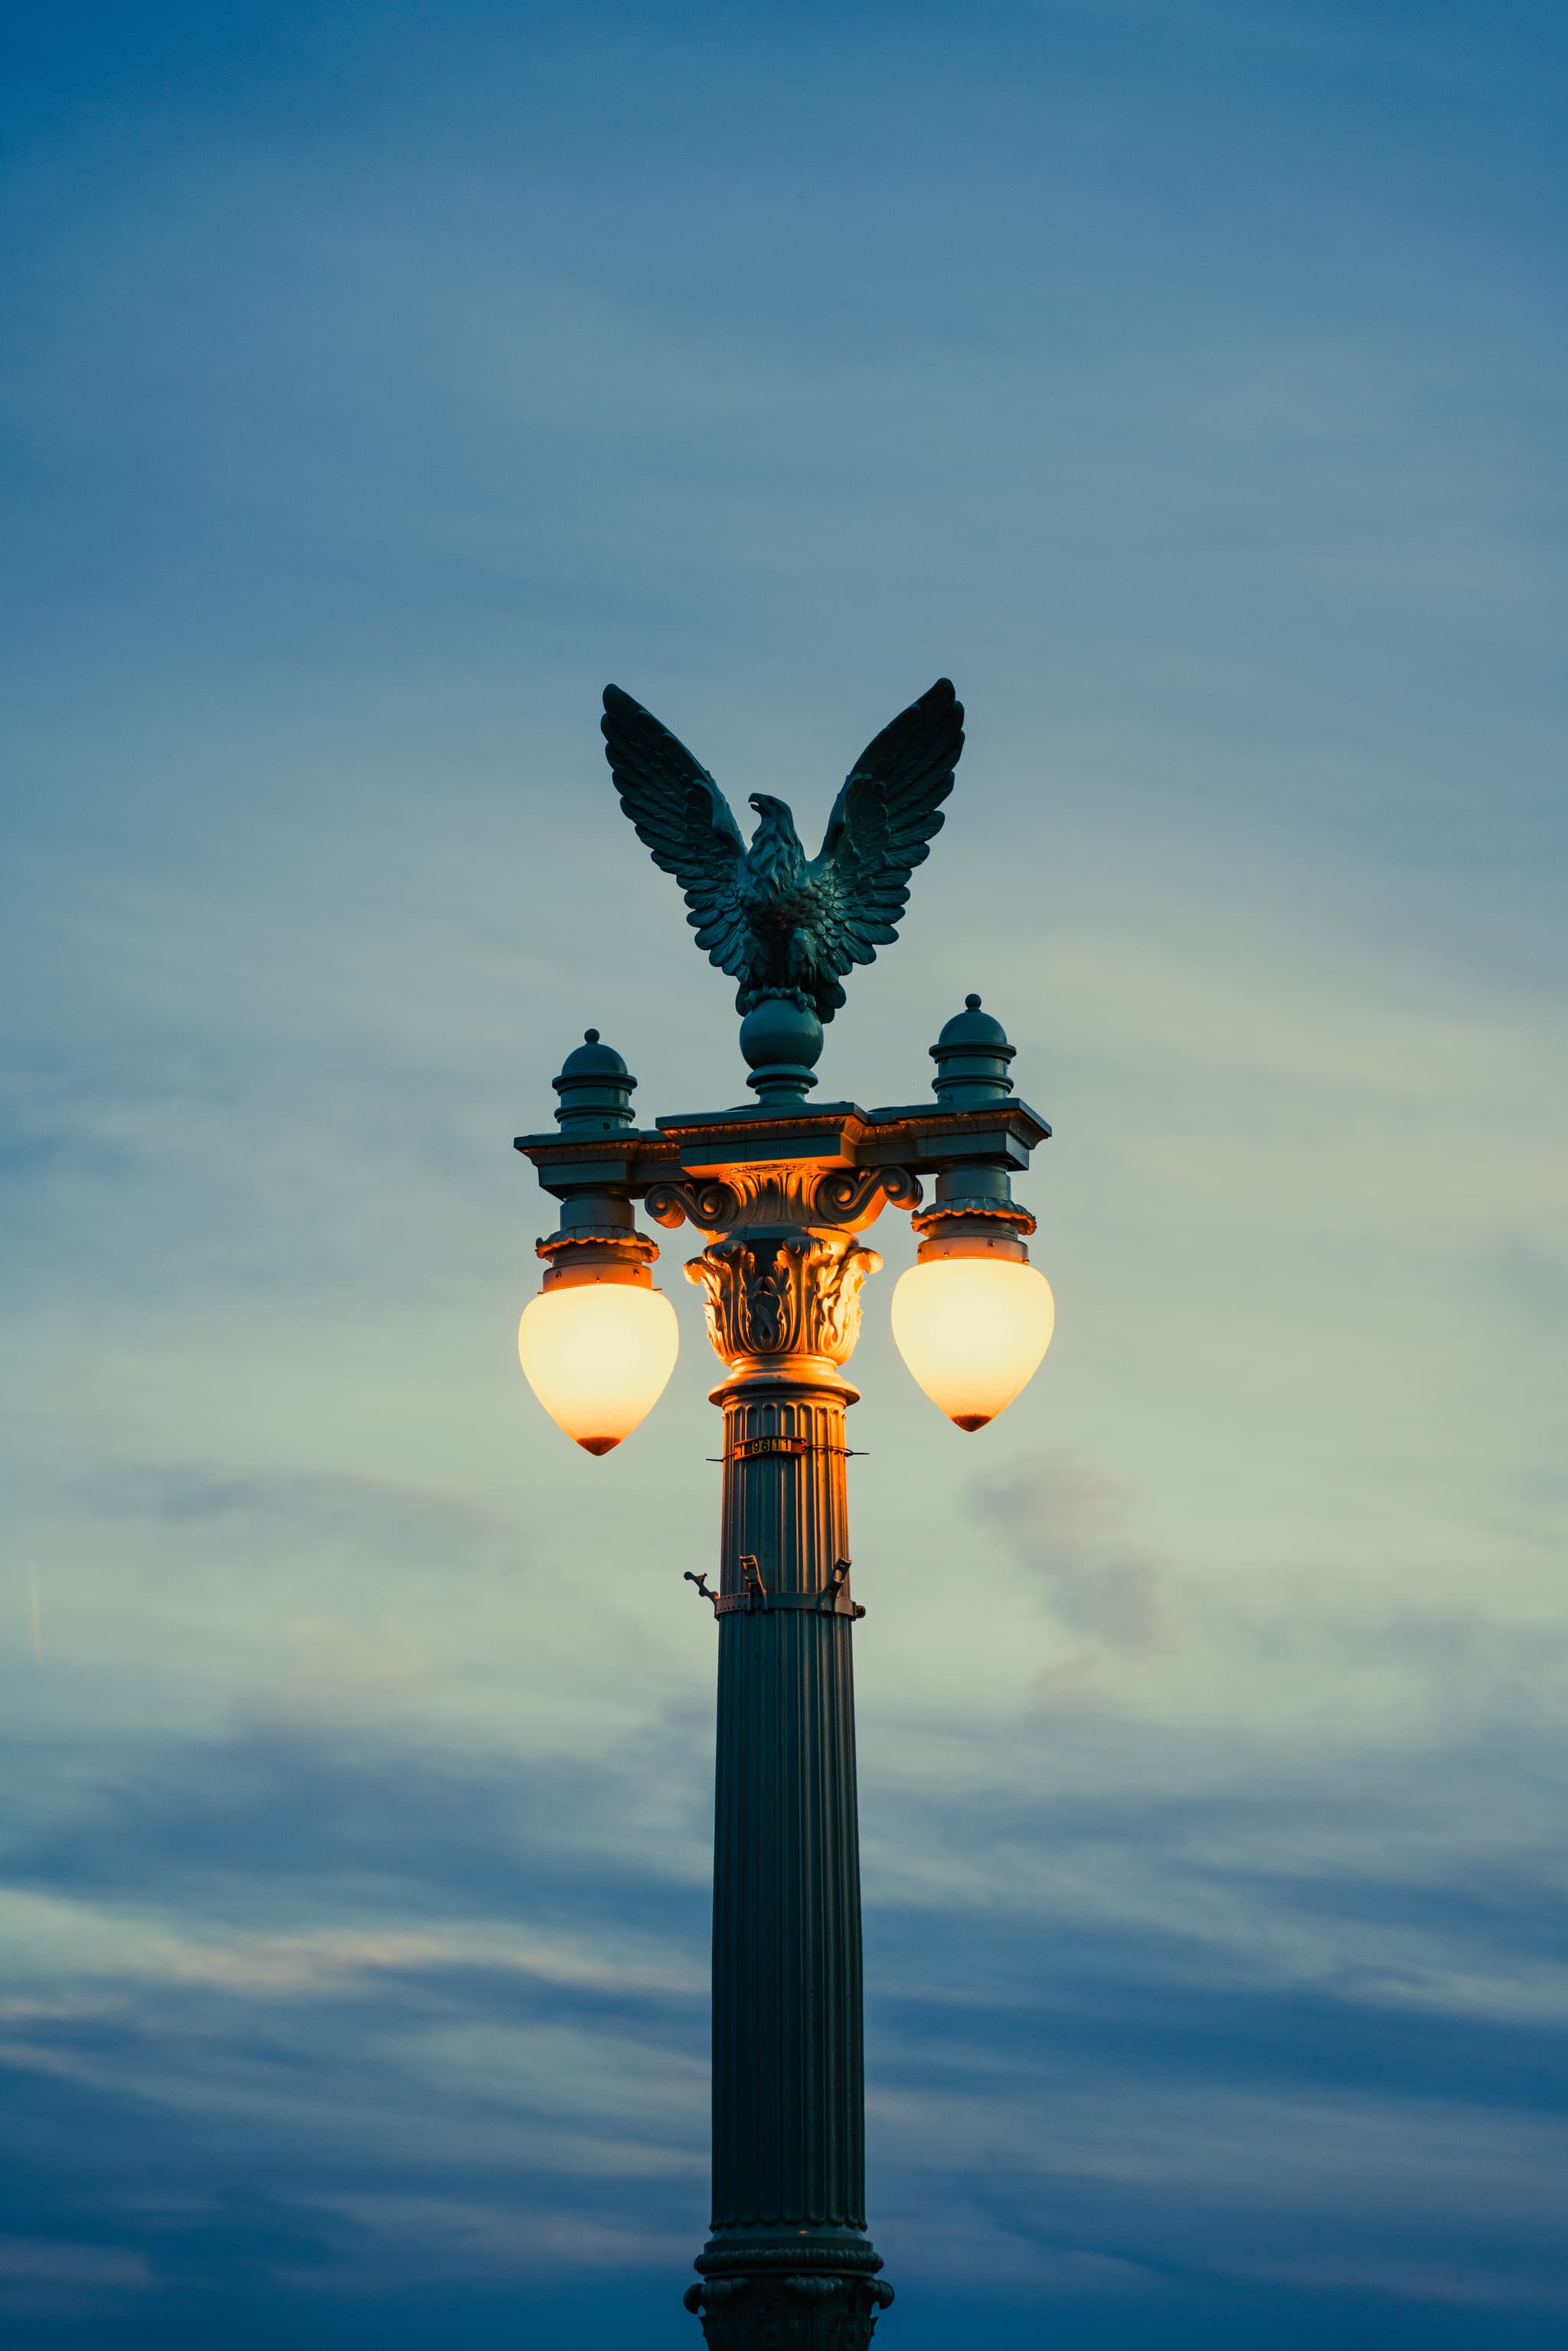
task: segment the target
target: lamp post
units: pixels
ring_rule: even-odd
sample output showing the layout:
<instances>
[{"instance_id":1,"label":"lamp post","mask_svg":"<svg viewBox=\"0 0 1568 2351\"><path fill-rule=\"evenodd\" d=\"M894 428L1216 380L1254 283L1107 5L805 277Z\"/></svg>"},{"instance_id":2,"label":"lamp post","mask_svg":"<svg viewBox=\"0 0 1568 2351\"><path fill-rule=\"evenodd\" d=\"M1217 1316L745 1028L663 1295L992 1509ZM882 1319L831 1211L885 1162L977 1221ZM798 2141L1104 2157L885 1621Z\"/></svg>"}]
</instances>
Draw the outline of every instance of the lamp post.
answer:
<instances>
[{"instance_id":1,"label":"lamp post","mask_svg":"<svg viewBox=\"0 0 1568 2351\"><path fill-rule=\"evenodd\" d=\"M657 1245L633 1223L635 1201L663 1228L690 1224L705 1243L685 1270L703 1293L707 1334L723 1371L710 1398L725 1414L718 1588L690 1575L716 1616L718 1649L713 1949L713 2189L711 2233L685 2298L715 2351L862 2351L891 2294L867 2232L864 2201L861 1924L852 1647L855 1622L847 1522L845 1415L858 1395L843 1374L860 1331L862 1286L882 1260L860 1238L886 1207L910 1212L921 1247L894 1294L894 1337L918 1383L962 1430L985 1426L1033 1374L1051 1335L1051 1290L1027 1259L1033 1217L1011 1198L1011 1180L1051 1129L1012 1093L1007 1036L973 996L934 1046L936 1101L866 1112L849 1101L808 1104L823 1034L815 1006L777 988L752 1004L740 1030L755 1103L634 1125L627 1066L591 1029L556 1078L558 1131L516 1140L561 1208L559 1228L537 1245L549 1270L518 1331L522 1365L546 1409L585 1450L601 1455L632 1431L661 1394L676 1356L674 1311L651 1283Z\"/></svg>"}]
</instances>

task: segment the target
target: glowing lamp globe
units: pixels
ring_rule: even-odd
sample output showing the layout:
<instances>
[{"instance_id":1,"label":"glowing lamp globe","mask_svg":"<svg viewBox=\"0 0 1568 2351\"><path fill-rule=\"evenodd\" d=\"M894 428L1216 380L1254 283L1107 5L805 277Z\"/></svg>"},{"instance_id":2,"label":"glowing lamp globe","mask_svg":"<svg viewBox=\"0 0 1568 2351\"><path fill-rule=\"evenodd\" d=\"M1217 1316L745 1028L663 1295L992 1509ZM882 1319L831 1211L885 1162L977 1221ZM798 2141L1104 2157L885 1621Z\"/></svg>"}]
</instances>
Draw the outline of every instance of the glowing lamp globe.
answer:
<instances>
[{"instance_id":1,"label":"glowing lamp globe","mask_svg":"<svg viewBox=\"0 0 1568 2351\"><path fill-rule=\"evenodd\" d=\"M999 1415L1034 1375L1050 1344L1054 1324L1054 1302L1049 1282L1036 1268L1014 1256L987 1253L932 1256L903 1273L891 1301L894 1336L905 1364L928 1396L960 1429L974 1433Z\"/></svg>"},{"instance_id":2,"label":"glowing lamp globe","mask_svg":"<svg viewBox=\"0 0 1568 2351\"><path fill-rule=\"evenodd\" d=\"M575 1442L597 1457L612 1450L639 1426L663 1393L677 1359L678 1326L673 1307L664 1292L625 1280L601 1279L551 1285L528 1302L518 1328L518 1353L523 1371L543 1408Z\"/></svg>"}]
</instances>

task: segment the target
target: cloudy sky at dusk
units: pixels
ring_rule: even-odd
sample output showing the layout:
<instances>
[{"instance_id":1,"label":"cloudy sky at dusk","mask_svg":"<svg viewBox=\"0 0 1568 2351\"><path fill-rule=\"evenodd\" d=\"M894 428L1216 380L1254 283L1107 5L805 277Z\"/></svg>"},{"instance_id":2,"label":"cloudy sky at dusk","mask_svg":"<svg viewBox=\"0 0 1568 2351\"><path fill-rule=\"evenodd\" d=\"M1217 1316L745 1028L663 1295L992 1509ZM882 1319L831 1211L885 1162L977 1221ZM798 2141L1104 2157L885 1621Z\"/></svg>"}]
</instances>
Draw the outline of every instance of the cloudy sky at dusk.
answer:
<instances>
[{"instance_id":1,"label":"cloudy sky at dusk","mask_svg":"<svg viewBox=\"0 0 1568 2351\"><path fill-rule=\"evenodd\" d=\"M1057 1129L1023 1183L1060 1318L1045 1369L1003 1421L963 1437L915 1389L886 1331L907 1224L879 1226L852 1426L873 2231L898 2292L886 2351L1008 2338L1066 2350L1546 2351L1568 2322L1568 1884L1564 1878L1563 711L1564 18L1547 0L854 0L769 6L340 0L15 8L0 73L7 834L5 1543L0 1556L0 2318L18 2351L697 2346L678 2299L704 2232L713 1625L681 1578L715 1552L717 1436L686 1233L664 1237L683 1356L655 1418L602 1462L576 1452L531 1402L513 1347L548 1210L509 1138L549 1122L551 1073L590 1021L628 1058L643 1121L740 1094L731 998L614 803L596 726L607 678L656 709L730 789L781 792L812 841L860 745L944 672L970 713L959 782L897 947L853 980L821 1065L828 1092L876 1104L922 1094L938 1026L977 988L1016 1040L1019 1089Z\"/></svg>"}]
</instances>

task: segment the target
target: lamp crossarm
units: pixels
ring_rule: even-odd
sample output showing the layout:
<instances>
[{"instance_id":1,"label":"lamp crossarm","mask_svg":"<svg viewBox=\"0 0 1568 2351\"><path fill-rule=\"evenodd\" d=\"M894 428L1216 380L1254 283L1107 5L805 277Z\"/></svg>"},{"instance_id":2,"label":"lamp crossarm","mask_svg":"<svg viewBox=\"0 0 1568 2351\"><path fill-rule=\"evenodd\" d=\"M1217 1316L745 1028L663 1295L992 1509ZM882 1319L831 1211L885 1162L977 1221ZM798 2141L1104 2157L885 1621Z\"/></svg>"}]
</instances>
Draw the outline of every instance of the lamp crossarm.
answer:
<instances>
[{"instance_id":1,"label":"lamp crossarm","mask_svg":"<svg viewBox=\"0 0 1568 2351\"><path fill-rule=\"evenodd\" d=\"M970 1163L1021 1171L1052 1130L1027 1103L1010 1100L961 1112L915 1105L866 1111L852 1103L821 1106L809 1113L763 1114L749 1110L661 1119L653 1130L628 1130L592 1139L550 1133L518 1135L513 1147L536 1167L542 1188L561 1199L602 1192L625 1199L648 1199L650 1214L662 1222L690 1221L701 1229L726 1230L730 1202L716 1188L722 1186L744 1207L748 1171L789 1169L799 1179L816 1175L810 1221L843 1228L856 1219L877 1186L888 1206L917 1207L920 1186L906 1180L946 1172ZM863 1190L844 1182L858 1177Z\"/></svg>"}]
</instances>

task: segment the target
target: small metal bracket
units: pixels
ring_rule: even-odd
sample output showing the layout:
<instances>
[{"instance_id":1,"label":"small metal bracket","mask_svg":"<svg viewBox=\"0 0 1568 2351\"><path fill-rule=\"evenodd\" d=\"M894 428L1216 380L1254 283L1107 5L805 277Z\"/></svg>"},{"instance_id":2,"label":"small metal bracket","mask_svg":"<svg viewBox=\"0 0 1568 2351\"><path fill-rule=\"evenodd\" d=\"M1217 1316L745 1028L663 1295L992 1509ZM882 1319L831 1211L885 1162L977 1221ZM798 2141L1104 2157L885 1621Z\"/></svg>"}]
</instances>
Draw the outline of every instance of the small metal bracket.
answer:
<instances>
[{"instance_id":1,"label":"small metal bracket","mask_svg":"<svg viewBox=\"0 0 1568 2351\"><path fill-rule=\"evenodd\" d=\"M782 1611L847 1615L857 1621L865 1615L865 1607L848 1601L846 1587L851 1563L848 1560L838 1560L828 1582L818 1593L770 1593L762 1583L756 1556L743 1553L738 1562L745 1587L741 1592L714 1593L704 1575L686 1570L684 1576L711 1605L716 1618L737 1613L749 1613L759 1604L764 1611Z\"/></svg>"},{"instance_id":2,"label":"small metal bracket","mask_svg":"<svg viewBox=\"0 0 1568 2351\"><path fill-rule=\"evenodd\" d=\"M846 1587L852 1563L847 1558L836 1562L829 1582L822 1595L822 1604L831 1613L846 1613L841 1609L841 1601L848 1598ZM864 1606L852 1602L846 1612L857 1622L866 1614Z\"/></svg>"},{"instance_id":3,"label":"small metal bracket","mask_svg":"<svg viewBox=\"0 0 1568 2351\"><path fill-rule=\"evenodd\" d=\"M787 1612L821 1615L826 1614L857 1620L865 1614L865 1609L857 1604L844 1604L841 1599L830 1604L825 1592L794 1593L775 1591L767 1596L763 1612L772 1616ZM715 1605L716 1616L753 1613L753 1603L747 1593L727 1593L717 1595Z\"/></svg>"}]
</instances>

